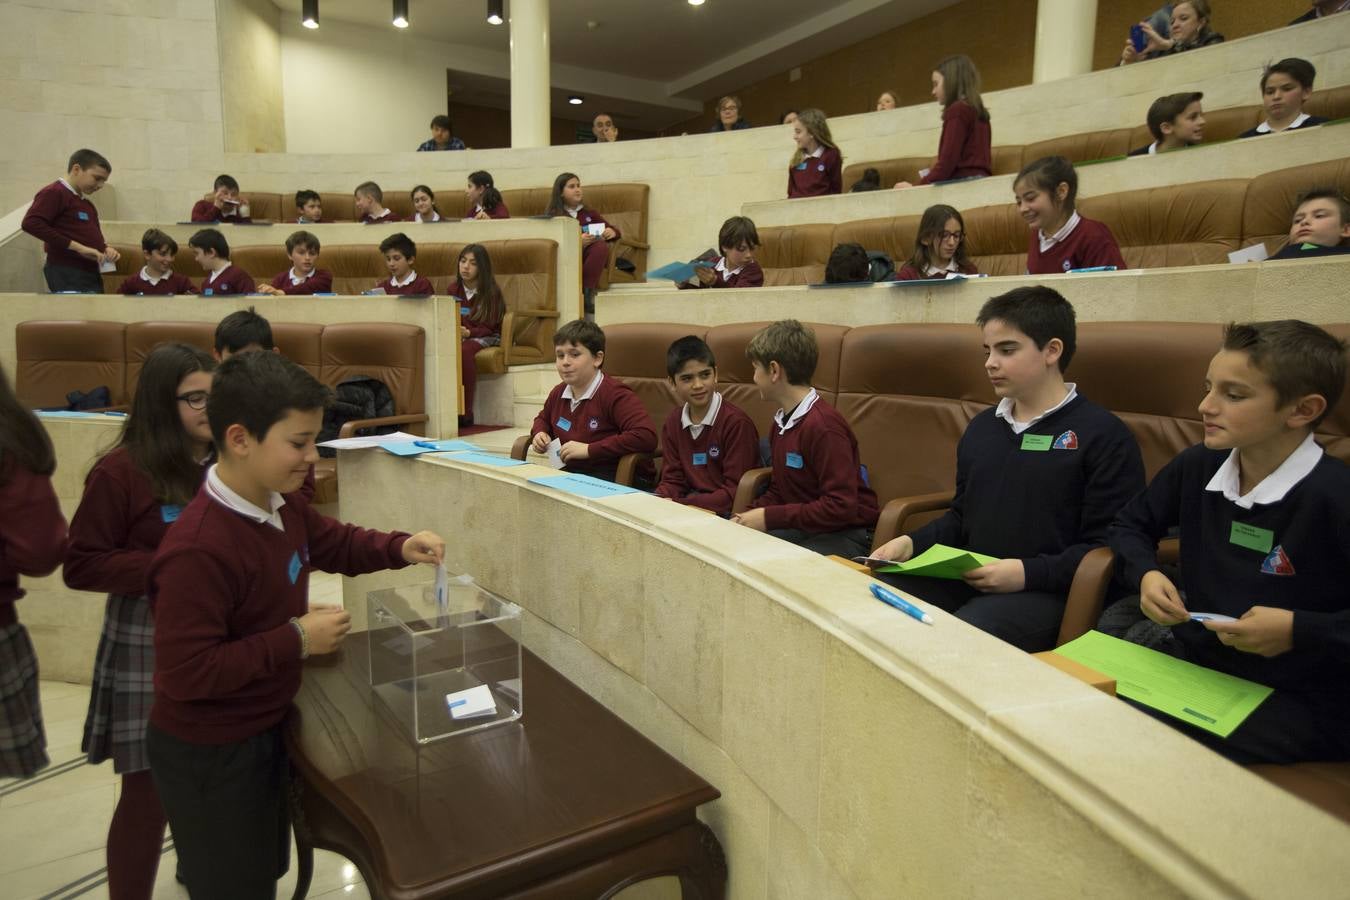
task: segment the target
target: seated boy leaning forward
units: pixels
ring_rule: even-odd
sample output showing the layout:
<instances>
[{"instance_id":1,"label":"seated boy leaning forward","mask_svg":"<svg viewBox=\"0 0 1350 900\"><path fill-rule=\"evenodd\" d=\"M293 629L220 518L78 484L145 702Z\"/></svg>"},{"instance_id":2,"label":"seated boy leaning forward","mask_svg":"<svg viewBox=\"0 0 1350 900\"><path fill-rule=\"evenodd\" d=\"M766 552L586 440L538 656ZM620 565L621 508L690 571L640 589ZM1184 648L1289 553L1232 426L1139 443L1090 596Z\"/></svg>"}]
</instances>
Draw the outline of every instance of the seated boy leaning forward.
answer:
<instances>
[{"instance_id":1,"label":"seated boy leaning forward","mask_svg":"<svg viewBox=\"0 0 1350 900\"><path fill-rule=\"evenodd\" d=\"M561 442L560 456L567 470L613 481L619 458L631 453L652 453L657 447L657 435L651 419L641 401L633 391L617 379L607 378L601 370L604 358L605 336L599 325L583 320L575 320L563 326L554 334L555 362L561 383L552 390L532 425L531 449L538 454L544 454L554 438Z\"/></svg>"},{"instance_id":2,"label":"seated boy leaning forward","mask_svg":"<svg viewBox=\"0 0 1350 900\"><path fill-rule=\"evenodd\" d=\"M177 242L170 236L157 228L149 228L143 235L141 243L145 263L138 273L127 277L119 288L119 293L125 295L160 295L193 294L198 293L187 276L173 271L173 264L179 248Z\"/></svg>"},{"instance_id":3,"label":"seated boy leaning forward","mask_svg":"<svg viewBox=\"0 0 1350 900\"><path fill-rule=\"evenodd\" d=\"M188 243L193 252L195 261L207 273L201 284L200 293L204 296L236 295L253 293L256 287L252 277L242 269L231 262L228 242L218 229L209 228L200 230L192 235Z\"/></svg>"},{"instance_id":4,"label":"seated boy leaning forward","mask_svg":"<svg viewBox=\"0 0 1350 900\"><path fill-rule=\"evenodd\" d=\"M1350 253L1350 201L1334 186L1307 191L1298 198L1292 220L1288 243L1272 259L1300 259L1339 255Z\"/></svg>"},{"instance_id":5,"label":"seated boy leaning forward","mask_svg":"<svg viewBox=\"0 0 1350 900\"><path fill-rule=\"evenodd\" d=\"M957 489L951 505L942 517L877 549L873 556L903 562L939 543L996 557L998 561L970 570L958 581L894 574L877 576L942 608L970 624L1032 653L1054 647L1068 592L1081 559L1089 550L1105 544L1109 526L1120 509L1144 487L1144 470L1137 442L1126 426L1112 413L1084 397L1063 377L1077 346L1074 308L1054 289L1037 286L1016 289L986 302L976 319L984 337L985 369L1000 403L972 418L957 446Z\"/></svg>"},{"instance_id":6,"label":"seated boy leaning forward","mask_svg":"<svg viewBox=\"0 0 1350 900\"><path fill-rule=\"evenodd\" d=\"M674 341L668 351L666 368L674 392L681 405L670 412L662 429L663 465L655 495L729 516L741 476L758 463L758 435L754 424L747 414L724 398L716 389L718 378L715 357L710 347L698 337L691 335Z\"/></svg>"},{"instance_id":7,"label":"seated boy leaning forward","mask_svg":"<svg viewBox=\"0 0 1350 900\"><path fill-rule=\"evenodd\" d=\"M695 269L695 275L687 281L678 283L676 288L685 289L745 287L758 287L764 284L763 270L754 259L755 251L761 246L755 223L747 217L735 216L726 220L719 231L718 246L722 255L713 267L699 267Z\"/></svg>"},{"instance_id":8,"label":"seated boy leaning forward","mask_svg":"<svg viewBox=\"0 0 1350 900\"><path fill-rule=\"evenodd\" d=\"M320 515L295 493L317 455L314 443L330 393L301 367L274 353L248 352L231 357L216 370L207 409L218 460L209 470L204 486L166 535L150 565L148 594L155 618L155 689L147 733L151 772L171 825L186 885L193 898L273 897L276 880L288 867L287 760L280 729L300 684L303 659L337 650L350 626L350 614L337 607L309 607L307 583L312 569L354 575L444 559L444 543L435 533L382 533L344 524Z\"/></svg>"},{"instance_id":9,"label":"seated boy leaning forward","mask_svg":"<svg viewBox=\"0 0 1350 900\"><path fill-rule=\"evenodd\" d=\"M1123 579L1140 595L1122 600L1102 617L1101 630L1152 645L1176 657L1274 688L1274 692L1225 740L1171 717L1158 717L1240 764L1350 759L1350 525L1350 467L1323 452L1312 436L1317 425L1335 408L1346 380L1346 345L1315 325L1289 320L1230 325L1209 368L1199 409L1204 425L1204 443L1188 448L1171 461L1119 515L1109 533ZM1180 526L1180 565L1186 579L1183 590L1161 571L1155 554L1158 540ZM1161 641L1141 641L1139 628L1122 629L1132 612L1146 632L1153 627L1139 619L1140 613L1165 630ZM1237 621L1192 621L1192 613L1233 616Z\"/></svg>"},{"instance_id":10,"label":"seated boy leaning forward","mask_svg":"<svg viewBox=\"0 0 1350 900\"><path fill-rule=\"evenodd\" d=\"M794 319L775 322L756 334L747 346L746 355L753 365L753 380L763 398L779 405L769 437L773 471L769 487L745 512L732 516L732 520L820 553L850 557L867 553L879 512L877 496L864 481L857 441L844 417L820 397L810 383L818 361L818 346L813 331Z\"/></svg>"}]
</instances>

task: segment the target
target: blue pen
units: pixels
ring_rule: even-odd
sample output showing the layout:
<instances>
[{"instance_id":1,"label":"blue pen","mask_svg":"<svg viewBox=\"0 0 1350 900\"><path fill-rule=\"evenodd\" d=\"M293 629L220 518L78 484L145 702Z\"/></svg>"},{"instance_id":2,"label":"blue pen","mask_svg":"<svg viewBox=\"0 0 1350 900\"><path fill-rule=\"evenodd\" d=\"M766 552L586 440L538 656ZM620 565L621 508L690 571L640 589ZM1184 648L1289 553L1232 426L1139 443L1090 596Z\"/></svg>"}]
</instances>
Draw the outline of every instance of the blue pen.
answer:
<instances>
[{"instance_id":1,"label":"blue pen","mask_svg":"<svg viewBox=\"0 0 1350 900\"><path fill-rule=\"evenodd\" d=\"M436 441L417 440L412 443L417 447L435 450L438 449L438 445Z\"/></svg>"},{"instance_id":2,"label":"blue pen","mask_svg":"<svg viewBox=\"0 0 1350 900\"><path fill-rule=\"evenodd\" d=\"M888 605L905 613L915 619L926 624L933 625L933 620L929 615L917 606L879 584L874 582L870 587L872 594L879 600Z\"/></svg>"}]
</instances>

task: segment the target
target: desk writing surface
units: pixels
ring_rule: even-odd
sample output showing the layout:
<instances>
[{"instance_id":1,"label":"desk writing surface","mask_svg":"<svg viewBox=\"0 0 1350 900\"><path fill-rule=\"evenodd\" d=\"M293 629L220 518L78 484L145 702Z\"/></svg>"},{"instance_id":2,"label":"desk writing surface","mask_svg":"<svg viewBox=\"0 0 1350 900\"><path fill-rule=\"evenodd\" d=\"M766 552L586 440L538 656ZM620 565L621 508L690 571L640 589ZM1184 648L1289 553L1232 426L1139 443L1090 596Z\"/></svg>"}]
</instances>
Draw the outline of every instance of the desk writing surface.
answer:
<instances>
[{"instance_id":1,"label":"desk writing surface","mask_svg":"<svg viewBox=\"0 0 1350 900\"><path fill-rule=\"evenodd\" d=\"M523 659L524 716L517 722L417 747L374 699L369 687L362 634L354 634L337 657L307 664L289 739L296 770L350 820L383 863L390 883L406 886L429 884L468 885L501 874L492 868L508 857L535 859L544 864L627 841L647 828L666 827L672 818L693 817L693 809L720 796L715 789L527 651Z\"/></svg>"}]
</instances>

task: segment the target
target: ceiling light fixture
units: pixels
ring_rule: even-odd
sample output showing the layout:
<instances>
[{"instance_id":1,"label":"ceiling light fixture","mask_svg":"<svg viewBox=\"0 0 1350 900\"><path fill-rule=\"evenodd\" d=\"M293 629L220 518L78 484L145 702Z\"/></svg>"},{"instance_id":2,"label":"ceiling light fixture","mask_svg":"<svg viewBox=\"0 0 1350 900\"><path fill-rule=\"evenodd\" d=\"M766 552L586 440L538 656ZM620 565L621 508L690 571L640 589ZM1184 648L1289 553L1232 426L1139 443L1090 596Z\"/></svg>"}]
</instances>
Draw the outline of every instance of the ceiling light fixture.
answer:
<instances>
[{"instance_id":1,"label":"ceiling light fixture","mask_svg":"<svg viewBox=\"0 0 1350 900\"><path fill-rule=\"evenodd\" d=\"M494 25L501 25L504 21L504 0L488 0L487 5L488 12L487 18L488 23Z\"/></svg>"},{"instance_id":2,"label":"ceiling light fixture","mask_svg":"<svg viewBox=\"0 0 1350 900\"><path fill-rule=\"evenodd\" d=\"M570 95L568 98L568 103L572 105L581 105L584 101L584 97L577 95Z\"/></svg>"},{"instance_id":3,"label":"ceiling light fixture","mask_svg":"<svg viewBox=\"0 0 1350 900\"><path fill-rule=\"evenodd\" d=\"M319 21L318 0L302 0L302 14L301 21L303 26L310 29L317 29L319 26Z\"/></svg>"},{"instance_id":4,"label":"ceiling light fixture","mask_svg":"<svg viewBox=\"0 0 1350 900\"><path fill-rule=\"evenodd\" d=\"M694 6L700 6L704 4L705 0L688 0L689 5Z\"/></svg>"},{"instance_id":5,"label":"ceiling light fixture","mask_svg":"<svg viewBox=\"0 0 1350 900\"><path fill-rule=\"evenodd\" d=\"M410 22L409 15L409 0L393 0L393 11L392 24L396 27L402 29L409 27Z\"/></svg>"}]
</instances>

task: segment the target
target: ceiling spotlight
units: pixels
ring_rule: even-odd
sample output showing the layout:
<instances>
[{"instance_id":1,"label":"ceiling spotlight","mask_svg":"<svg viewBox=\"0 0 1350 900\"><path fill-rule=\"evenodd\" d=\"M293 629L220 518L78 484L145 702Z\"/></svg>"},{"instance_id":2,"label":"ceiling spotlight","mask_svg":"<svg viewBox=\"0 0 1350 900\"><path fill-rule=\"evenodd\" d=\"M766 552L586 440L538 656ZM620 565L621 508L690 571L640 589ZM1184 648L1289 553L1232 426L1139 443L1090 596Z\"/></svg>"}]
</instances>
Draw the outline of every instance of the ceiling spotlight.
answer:
<instances>
[{"instance_id":1,"label":"ceiling spotlight","mask_svg":"<svg viewBox=\"0 0 1350 900\"><path fill-rule=\"evenodd\" d=\"M568 98L568 103L572 105L581 105L584 101L584 97L577 95L570 95Z\"/></svg>"},{"instance_id":2,"label":"ceiling spotlight","mask_svg":"<svg viewBox=\"0 0 1350 900\"><path fill-rule=\"evenodd\" d=\"M692 6L700 6L704 4L705 0L687 0L688 4Z\"/></svg>"},{"instance_id":3,"label":"ceiling spotlight","mask_svg":"<svg viewBox=\"0 0 1350 900\"><path fill-rule=\"evenodd\" d=\"M504 21L504 0L488 0L487 5L488 12L487 18L488 23L494 25L501 25Z\"/></svg>"},{"instance_id":4,"label":"ceiling spotlight","mask_svg":"<svg viewBox=\"0 0 1350 900\"><path fill-rule=\"evenodd\" d=\"M317 29L319 26L319 21L318 0L302 0L302 14L301 21L303 26L310 29Z\"/></svg>"},{"instance_id":5,"label":"ceiling spotlight","mask_svg":"<svg viewBox=\"0 0 1350 900\"><path fill-rule=\"evenodd\" d=\"M398 28L408 28L410 23L409 16L409 0L393 0L393 11L392 24Z\"/></svg>"}]
</instances>

